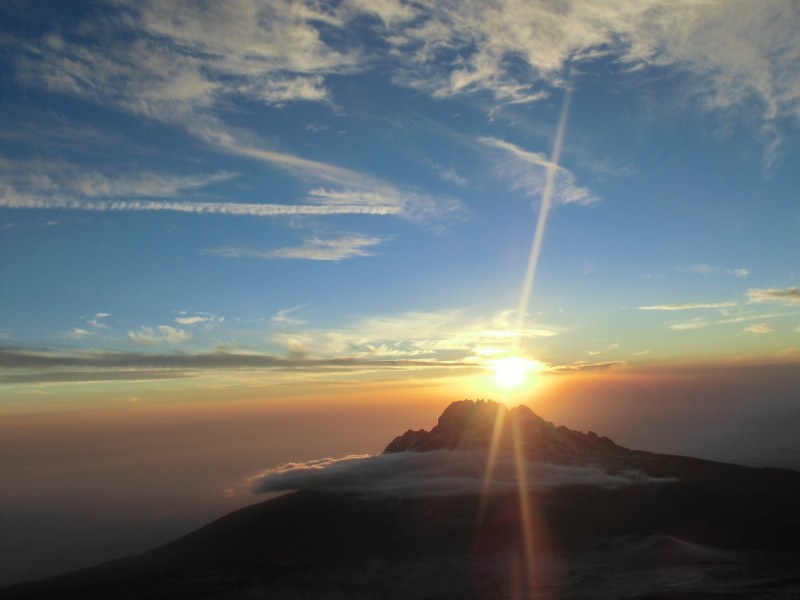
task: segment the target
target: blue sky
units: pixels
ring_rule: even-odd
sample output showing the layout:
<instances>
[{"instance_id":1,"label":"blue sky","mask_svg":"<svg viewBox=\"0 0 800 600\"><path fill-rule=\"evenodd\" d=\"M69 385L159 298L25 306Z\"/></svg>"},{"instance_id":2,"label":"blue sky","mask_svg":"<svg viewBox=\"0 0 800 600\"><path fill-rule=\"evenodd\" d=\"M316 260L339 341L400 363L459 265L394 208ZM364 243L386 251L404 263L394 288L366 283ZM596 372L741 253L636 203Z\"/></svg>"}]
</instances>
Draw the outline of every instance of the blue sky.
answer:
<instances>
[{"instance_id":1,"label":"blue sky","mask_svg":"<svg viewBox=\"0 0 800 600\"><path fill-rule=\"evenodd\" d=\"M229 382L268 376L283 383L457 377L483 373L494 360L515 354L553 371L635 367L646 362L795 361L800 357L800 145L797 138L800 113L800 10L796 2L659 1L551 2L252 1L194 3L122 0L117 2L5 2L1 8L0 207L2 302L0 382L14 399L6 411L25 411L103 382L139 392L196 381ZM544 205L549 203L529 302L520 304L534 236Z\"/></svg>"}]
</instances>

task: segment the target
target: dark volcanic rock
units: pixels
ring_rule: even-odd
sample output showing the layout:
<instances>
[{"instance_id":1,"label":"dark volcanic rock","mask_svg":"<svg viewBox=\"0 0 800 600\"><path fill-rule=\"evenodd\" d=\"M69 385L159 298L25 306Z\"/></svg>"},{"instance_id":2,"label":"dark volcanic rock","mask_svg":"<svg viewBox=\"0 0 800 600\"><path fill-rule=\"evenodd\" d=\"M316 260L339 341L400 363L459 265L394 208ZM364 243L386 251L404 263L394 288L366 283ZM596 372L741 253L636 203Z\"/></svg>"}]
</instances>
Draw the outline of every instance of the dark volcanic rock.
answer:
<instances>
[{"instance_id":1,"label":"dark volcanic rock","mask_svg":"<svg viewBox=\"0 0 800 600\"><path fill-rule=\"evenodd\" d=\"M410 430L394 439L383 452L391 453L409 451L420 452L438 450L489 450L494 438L500 451L511 451L517 439L527 458L562 464L573 464L607 462L612 458L630 455L631 451L616 445L609 438L597 436L594 432L584 433L563 427L544 420L527 407L522 405L509 409L503 404L491 401L464 400L450 404L439 418L438 423L430 432L423 430Z\"/></svg>"},{"instance_id":2,"label":"dark volcanic rock","mask_svg":"<svg viewBox=\"0 0 800 600\"><path fill-rule=\"evenodd\" d=\"M778 469L761 469L625 449L604 438L554 426L523 407L508 409L495 403L463 401L449 405L432 431L410 431L391 442L385 452L490 449L494 439L501 452L519 446L527 460L559 462L568 470L586 463L612 470L633 469L643 474L642 483L612 489L585 484L480 495L373 497L327 492L296 492L238 510L186 536L150 552L43 581L16 585L0 591L4 599L30 600L247 599L268 598L340 599L379 598L497 599L714 598L800 598L800 473ZM648 477L672 478L653 485Z\"/></svg>"}]
</instances>

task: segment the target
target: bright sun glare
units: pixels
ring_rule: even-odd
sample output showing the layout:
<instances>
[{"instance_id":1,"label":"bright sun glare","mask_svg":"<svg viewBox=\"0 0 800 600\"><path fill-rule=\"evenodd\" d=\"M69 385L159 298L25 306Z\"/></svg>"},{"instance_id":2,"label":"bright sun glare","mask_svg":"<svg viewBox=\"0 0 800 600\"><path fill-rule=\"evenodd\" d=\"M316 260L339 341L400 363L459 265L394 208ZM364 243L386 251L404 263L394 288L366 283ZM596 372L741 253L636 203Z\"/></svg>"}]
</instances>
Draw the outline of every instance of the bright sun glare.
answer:
<instances>
[{"instance_id":1,"label":"bright sun glare","mask_svg":"<svg viewBox=\"0 0 800 600\"><path fill-rule=\"evenodd\" d=\"M491 366L494 372L494 377L498 384L504 388L509 389L521 386L526 382L529 373L539 371L539 364L535 361L526 360L518 357L507 357L493 362Z\"/></svg>"}]
</instances>

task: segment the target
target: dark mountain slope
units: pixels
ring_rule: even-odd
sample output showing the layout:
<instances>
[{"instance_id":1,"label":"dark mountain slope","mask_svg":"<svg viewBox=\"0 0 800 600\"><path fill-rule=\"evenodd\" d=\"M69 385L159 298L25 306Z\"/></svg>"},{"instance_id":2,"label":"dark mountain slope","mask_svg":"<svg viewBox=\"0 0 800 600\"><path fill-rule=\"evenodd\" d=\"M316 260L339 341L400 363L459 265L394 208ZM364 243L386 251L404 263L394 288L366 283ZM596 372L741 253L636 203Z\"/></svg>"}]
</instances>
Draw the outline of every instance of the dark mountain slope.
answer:
<instances>
[{"instance_id":1,"label":"dark mountain slope","mask_svg":"<svg viewBox=\"0 0 800 600\"><path fill-rule=\"evenodd\" d=\"M671 480L609 488L592 485L562 485L521 495L516 490L490 495L386 496L303 490L238 510L178 540L147 553L40 582L19 585L2 590L4 598L92 598L127 599L150 598L594 598L800 598L800 473L776 469L759 469L625 449L604 438L553 426L523 407L509 411L493 403L464 402L451 404L431 431L408 432L392 441L385 452L471 451L490 448L498 412L503 412L503 426L498 428L500 454L510 451L517 430L526 458L574 467L591 464L612 472L635 472Z\"/></svg>"}]
</instances>

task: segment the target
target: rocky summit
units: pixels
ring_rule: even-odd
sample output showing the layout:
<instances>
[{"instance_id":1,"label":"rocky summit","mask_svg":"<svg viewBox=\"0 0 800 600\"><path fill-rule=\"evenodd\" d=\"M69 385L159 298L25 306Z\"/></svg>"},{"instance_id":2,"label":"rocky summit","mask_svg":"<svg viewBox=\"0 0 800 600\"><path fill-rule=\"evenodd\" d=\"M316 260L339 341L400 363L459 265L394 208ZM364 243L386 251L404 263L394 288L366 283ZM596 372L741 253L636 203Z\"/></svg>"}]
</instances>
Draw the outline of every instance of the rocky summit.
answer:
<instances>
[{"instance_id":1,"label":"rocky summit","mask_svg":"<svg viewBox=\"0 0 800 600\"><path fill-rule=\"evenodd\" d=\"M510 408L499 402L480 400L463 400L449 405L438 419L437 425L430 430L409 430L394 439L385 449L385 454L408 451L421 452L439 450L489 450L496 435L495 443L500 451L511 451L517 442L523 450L526 458L562 464L598 463L630 455L632 451L617 445L607 437L602 437L591 431L585 433L554 424L545 420L524 405Z\"/></svg>"}]
</instances>

